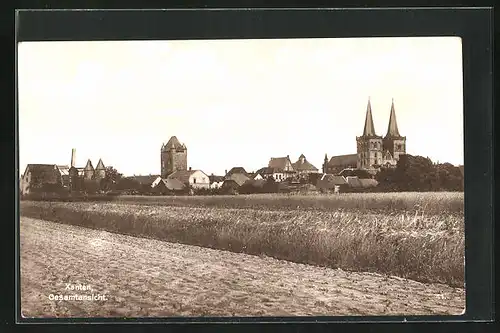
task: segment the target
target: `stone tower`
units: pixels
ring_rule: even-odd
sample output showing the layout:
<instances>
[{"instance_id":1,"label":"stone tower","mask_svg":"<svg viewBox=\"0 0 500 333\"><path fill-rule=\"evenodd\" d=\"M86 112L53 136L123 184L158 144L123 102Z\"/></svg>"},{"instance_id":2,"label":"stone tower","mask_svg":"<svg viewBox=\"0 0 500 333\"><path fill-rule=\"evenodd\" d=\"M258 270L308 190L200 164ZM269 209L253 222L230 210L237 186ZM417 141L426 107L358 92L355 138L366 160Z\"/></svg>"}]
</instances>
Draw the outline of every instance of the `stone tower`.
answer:
<instances>
[{"instance_id":1,"label":"stone tower","mask_svg":"<svg viewBox=\"0 0 500 333\"><path fill-rule=\"evenodd\" d=\"M100 179L104 179L106 175L106 170L104 165L102 161L102 159L99 159L98 163L95 169L95 179L100 180Z\"/></svg>"},{"instance_id":2,"label":"stone tower","mask_svg":"<svg viewBox=\"0 0 500 333\"><path fill-rule=\"evenodd\" d=\"M393 160L398 161L400 156L401 155L406 153L406 137L401 136L398 129L394 104L394 100L392 100L390 115L387 133L383 140L383 148L384 152L389 158L388 152L393 159Z\"/></svg>"},{"instance_id":3,"label":"stone tower","mask_svg":"<svg viewBox=\"0 0 500 333\"><path fill-rule=\"evenodd\" d=\"M180 143L176 136L172 136L167 143L162 145L161 150L161 177L164 178L176 171L187 170L187 149L185 145Z\"/></svg>"},{"instance_id":4,"label":"stone tower","mask_svg":"<svg viewBox=\"0 0 500 333\"><path fill-rule=\"evenodd\" d=\"M91 159L89 159L84 169L84 178L85 180L89 180L94 179L94 168L90 160Z\"/></svg>"},{"instance_id":5,"label":"stone tower","mask_svg":"<svg viewBox=\"0 0 500 333\"><path fill-rule=\"evenodd\" d=\"M377 136L374 127L370 98L368 101L363 135L359 137L356 137L357 147L357 153L358 157L357 166L358 169L375 169L382 164L382 146L383 142L382 136Z\"/></svg>"}]
</instances>

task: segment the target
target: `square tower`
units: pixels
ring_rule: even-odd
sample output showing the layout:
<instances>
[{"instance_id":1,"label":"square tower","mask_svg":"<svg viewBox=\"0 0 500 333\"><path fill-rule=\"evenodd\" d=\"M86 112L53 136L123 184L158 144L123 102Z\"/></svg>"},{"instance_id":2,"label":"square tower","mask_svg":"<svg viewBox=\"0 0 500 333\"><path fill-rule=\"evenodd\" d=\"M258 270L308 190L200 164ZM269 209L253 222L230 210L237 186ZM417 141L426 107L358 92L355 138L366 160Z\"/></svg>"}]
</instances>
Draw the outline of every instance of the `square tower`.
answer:
<instances>
[{"instance_id":1,"label":"square tower","mask_svg":"<svg viewBox=\"0 0 500 333\"><path fill-rule=\"evenodd\" d=\"M357 147L357 153L358 157L357 166L358 169L375 169L382 164L383 155L382 154L383 144L381 136L376 135L373 120L370 100L368 100L367 110L366 115L363 135L359 137L356 137Z\"/></svg>"},{"instance_id":2,"label":"square tower","mask_svg":"<svg viewBox=\"0 0 500 333\"><path fill-rule=\"evenodd\" d=\"M397 124L394 103L394 101L392 101L389 121L387 133L383 140L383 148L385 153L389 152L394 160L394 163L398 161L401 155L406 154L406 137L400 135Z\"/></svg>"},{"instance_id":3,"label":"square tower","mask_svg":"<svg viewBox=\"0 0 500 333\"><path fill-rule=\"evenodd\" d=\"M161 152L161 177L164 178L176 171L183 171L187 170L187 149L185 145L180 143L176 136L172 136L166 144L162 145Z\"/></svg>"}]
</instances>

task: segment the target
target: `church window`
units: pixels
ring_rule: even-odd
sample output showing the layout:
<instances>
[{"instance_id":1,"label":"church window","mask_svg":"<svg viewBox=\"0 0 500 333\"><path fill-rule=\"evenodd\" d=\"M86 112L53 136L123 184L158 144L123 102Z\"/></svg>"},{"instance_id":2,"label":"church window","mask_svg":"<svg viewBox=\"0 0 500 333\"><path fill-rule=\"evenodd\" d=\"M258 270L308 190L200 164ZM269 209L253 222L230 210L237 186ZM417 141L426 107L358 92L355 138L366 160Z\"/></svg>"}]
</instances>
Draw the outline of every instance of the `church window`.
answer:
<instances>
[{"instance_id":1,"label":"church window","mask_svg":"<svg viewBox=\"0 0 500 333\"><path fill-rule=\"evenodd\" d=\"M193 178L193 183L196 184L196 178Z\"/></svg>"}]
</instances>

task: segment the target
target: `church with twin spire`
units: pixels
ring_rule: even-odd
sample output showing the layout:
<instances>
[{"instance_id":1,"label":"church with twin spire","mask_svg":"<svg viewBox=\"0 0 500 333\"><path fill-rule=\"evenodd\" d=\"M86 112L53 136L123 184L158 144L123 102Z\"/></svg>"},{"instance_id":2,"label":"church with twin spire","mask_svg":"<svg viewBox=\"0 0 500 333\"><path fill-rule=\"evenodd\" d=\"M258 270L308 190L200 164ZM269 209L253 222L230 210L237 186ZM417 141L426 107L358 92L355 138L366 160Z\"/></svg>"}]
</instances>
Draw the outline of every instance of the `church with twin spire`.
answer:
<instances>
[{"instance_id":1,"label":"church with twin spire","mask_svg":"<svg viewBox=\"0 0 500 333\"><path fill-rule=\"evenodd\" d=\"M406 137L400 135L397 124L394 100L392 101L387 132L384 137L376 134L373 120L371 103L369 98L367 107L364 127L362 136L356 137L357 154L334 156L329 159L326 153L322 172L336 174L347 168L352 168L365 170L371 173L375 173L382 167L395 167L401 155L406 154Z\"/></svg>"}]
</instances>

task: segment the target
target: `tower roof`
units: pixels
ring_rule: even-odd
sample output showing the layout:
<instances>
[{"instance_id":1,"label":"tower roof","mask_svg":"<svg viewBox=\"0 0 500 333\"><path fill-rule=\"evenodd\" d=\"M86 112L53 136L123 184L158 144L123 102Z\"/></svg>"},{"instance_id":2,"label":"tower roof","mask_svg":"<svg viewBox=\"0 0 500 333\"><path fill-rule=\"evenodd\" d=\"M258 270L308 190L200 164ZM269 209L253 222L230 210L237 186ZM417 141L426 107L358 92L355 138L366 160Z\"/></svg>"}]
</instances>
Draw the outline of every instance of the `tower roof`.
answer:
<instances>
[{"instance_id":1,"label":"tower roof","mask_svg":"<svg viewBox=\"0 0 500 333\"><path fill-rule=\"evenodd\" d=\"M105 170L105 167L102 161L102 159L99 159L98 163L96 167L96 170Z\"/></svg>"},{"instance_id":2,"label":"tower roof","mask_svg":"<svg viewBox=\"0 0 500 333\"><path fill-rule=\"evenodd\" d=\"M173 149L182 148L186 149L186 147L185 145L180 143L180 142L176 136L172 136L169 140L164 146L164 148L168 149L175 148Z\"/></svg>"},{"instance_id":3,"label":"tower roof","mask_svg":"<svg viewBox=\"0 0 500 333\"><path fill-rule=\"evenodd\" d=\"M90 159L88 159L87 163L84 169L86 171L94 170L92 163Z\"/></svg>"},{"instance_id":4,"label":"tower roof","mask_svg":"<svg viewBox=\"0 0 500 333\"><path fill-rule=\"evenodd\" d=\"M396 118L394 103L394 100L392 100L390 115L387 133L386 136L399 137L400 135L398 129Z\"/></svg>"},{"instance_id":5,"label":"tower roof","mask_svg":"<svg viewBox=\"0 0 500 333\"><path fill-rule=\"evenodd\" d=\"M365 122L363 134L363 136L376 136L374 126L372 115L371 104L370 99L368 99L368 103L367 108Z\"/></svg>"}]
</instances>

